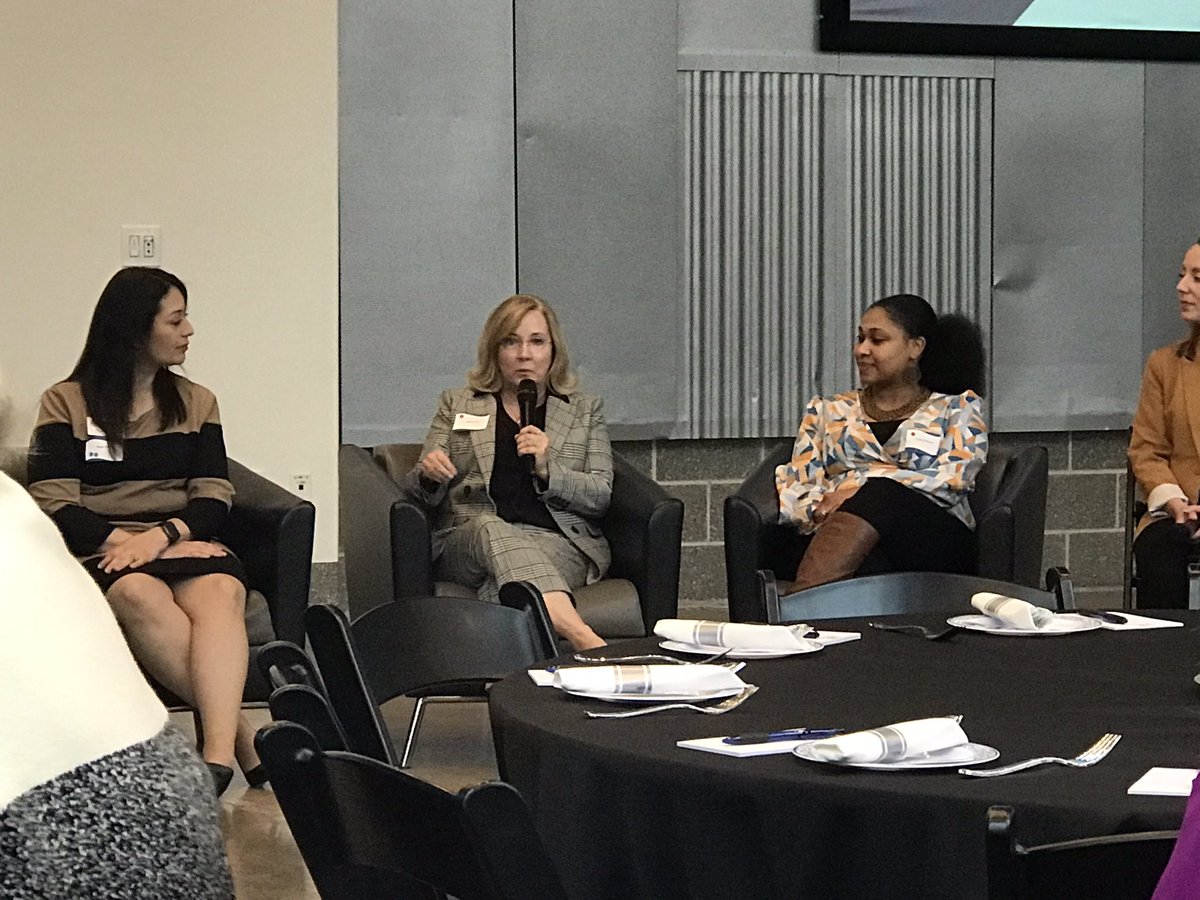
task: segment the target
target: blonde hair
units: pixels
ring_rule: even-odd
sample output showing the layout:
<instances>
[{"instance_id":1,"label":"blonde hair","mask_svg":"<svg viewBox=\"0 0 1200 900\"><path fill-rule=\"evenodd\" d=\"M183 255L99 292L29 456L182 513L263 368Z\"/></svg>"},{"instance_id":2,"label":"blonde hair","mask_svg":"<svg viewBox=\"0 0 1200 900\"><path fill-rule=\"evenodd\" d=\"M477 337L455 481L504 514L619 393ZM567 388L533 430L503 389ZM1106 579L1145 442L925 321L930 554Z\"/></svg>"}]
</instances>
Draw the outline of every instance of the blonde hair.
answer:
<instances>
[{"instance_id":1,"label":"blonde hair","mask_svg":"<svg viewBox=\"0 0 1200 900\"><path fill-rule=\"evenodd\" d=\"M570 367L568 351L555 312L544 300L532 294L516 294L502 301L489 315L479 339L477 350L477 363L467 374L467 384L474 390L491 393L499 391L503 384L498 358L501 342L514 333L525 316L534 311L540 311L545 317L552 347L552 358L546 380L547 388L561 394L568 394L577 387L577 377Z\"/></svg>"}]
</instances>

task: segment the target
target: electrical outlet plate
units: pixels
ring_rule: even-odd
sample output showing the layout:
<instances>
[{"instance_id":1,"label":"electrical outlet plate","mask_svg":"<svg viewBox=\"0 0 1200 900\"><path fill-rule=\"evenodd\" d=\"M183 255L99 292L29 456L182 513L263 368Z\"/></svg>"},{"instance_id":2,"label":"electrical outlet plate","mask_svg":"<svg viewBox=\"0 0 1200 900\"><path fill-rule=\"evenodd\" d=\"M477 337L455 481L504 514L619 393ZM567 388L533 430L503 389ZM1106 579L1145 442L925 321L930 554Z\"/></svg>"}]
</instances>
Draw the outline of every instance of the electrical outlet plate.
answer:
<instances>
[{"instance_id":1,"label":"electrical outlet plate","mask_svg":"<svg viewBox=\"0 0 1200 900\"><path fill-rule=\"evenodd\" d=\"M124 266L153 266L157 267L162 265L162 244L161 227L152 225L124 225L121 230L122 239L121 246L120 264Z\"/></svg>"}]
</instances>

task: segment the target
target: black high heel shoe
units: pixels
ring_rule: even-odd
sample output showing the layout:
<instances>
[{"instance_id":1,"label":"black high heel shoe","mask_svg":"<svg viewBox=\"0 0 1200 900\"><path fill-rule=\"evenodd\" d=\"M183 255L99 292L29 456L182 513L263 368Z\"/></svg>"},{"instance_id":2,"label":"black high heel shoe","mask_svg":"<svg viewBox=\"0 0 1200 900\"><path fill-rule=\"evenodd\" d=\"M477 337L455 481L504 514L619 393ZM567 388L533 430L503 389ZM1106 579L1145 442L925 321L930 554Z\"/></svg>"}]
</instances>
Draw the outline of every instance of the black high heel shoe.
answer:
<instances>
[{"instance_id":1,"label":"black high heel shoe","mask_svg":"<svg viewBox=\"0 0 1200 900\"><path fill-rule=\"evenodd\" d=\"M253 789L260 789L266 786L269 781L269 776L264 764L261 763L250 770L244 770L244 776L249 787Z\"/></svg>"},{"instance_id":2,"label":"black high heel shoe","mask_svg":"<svg viewBox=\"0 0 1200 900\"><path fill-rule=\"evenodd\" d=\"M232 768L217 763L207 762L206 764L214 784L216 796L219 797L227 790L232 780L234 774Z\"/></svg>"}]
</instances>

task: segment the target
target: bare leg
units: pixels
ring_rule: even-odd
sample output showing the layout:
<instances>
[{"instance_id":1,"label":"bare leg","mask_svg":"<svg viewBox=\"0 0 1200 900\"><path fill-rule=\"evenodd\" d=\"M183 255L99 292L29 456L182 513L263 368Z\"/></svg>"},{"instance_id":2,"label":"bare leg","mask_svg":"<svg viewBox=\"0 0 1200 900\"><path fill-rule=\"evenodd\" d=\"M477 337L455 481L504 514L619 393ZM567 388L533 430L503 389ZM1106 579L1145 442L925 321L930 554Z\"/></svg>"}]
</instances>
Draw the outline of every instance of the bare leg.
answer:
<instances>
[{"instance_id":1,"label":"bare leg","mask_svg":"<svg viewBox=\"0 0 1200 900\"><path fill-rule=\"evenodd\" d=\"M124 576L109 588L106 597L125 635L133 655L152 677L189 704L195 704L190 677L191 633L192 627L189 619L176 603L172 588L159 578L139 573Z\"/></svg>"},{"instance_id":2,"label":"bare leg","mask_svg":"<svg viewBox=\"0 0 1200 900\"><path fill-rule=\"evenodd\" d=\"M223 574L210 574L187 579L175 587L175 601L191 622L190 681L205 733L203 755L206 761L231 766L235 757L235 742L241 719L240 710L248 663L248 645L244 620L245 589L237 579Z\"/></svg>"},{"instance_id":3,"label":"bare leg","mask_svg":"<svg viewBox=\"0 0 1200 900\"><path fill-rule=\"evenodd\" d=\"M556 632L570 643L575 650L582 650L606 645L605 641L596 634L583 620L579 615L567 593L560 591L548 591L543 597L552 624Z\"/></svg>"}]
</instances>

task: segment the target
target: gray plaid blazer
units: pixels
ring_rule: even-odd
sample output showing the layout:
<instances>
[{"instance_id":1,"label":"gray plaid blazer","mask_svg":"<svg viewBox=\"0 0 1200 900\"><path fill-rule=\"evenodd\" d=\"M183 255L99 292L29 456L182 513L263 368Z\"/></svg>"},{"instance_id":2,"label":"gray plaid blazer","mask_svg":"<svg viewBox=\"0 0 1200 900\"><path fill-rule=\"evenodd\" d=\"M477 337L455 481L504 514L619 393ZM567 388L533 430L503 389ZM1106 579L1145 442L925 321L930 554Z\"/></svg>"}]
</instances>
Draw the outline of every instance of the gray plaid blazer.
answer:
<instances>
[{"instance_id":1,"label":"gray plaid blazer","mask_svg":"<svg viewBox=\"0 0 1200 900\"><path fill-rule=\"evenodd\" d=\"M556 523L570 542L595 563L600 577L607 572L612 557L598 523L610 503L613 474L612 453L600 398L577 393L565 397L548 394L546 402L546 432L549 439L548 462L550 476L547 488L540 494ZM434 515L433 558L439 556L443 539L450 530L482 513L497 512L489 491L494 459L496 399L493 394L460 388L444 391L422 448L422 458L436 448L446 452L459 473L453 480L427 492L419 479L419 465L410 471L404 486L409 496ZM487 427L477 430L454 430L455 416L461 413L488 417Z\"/></svg>"}]
</instances>

